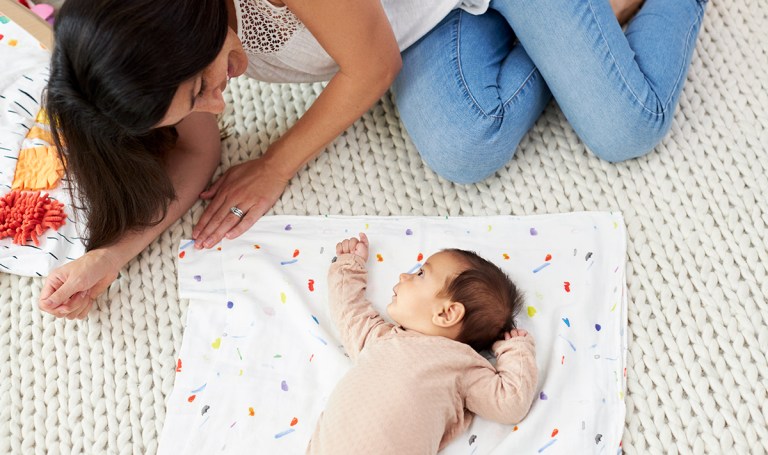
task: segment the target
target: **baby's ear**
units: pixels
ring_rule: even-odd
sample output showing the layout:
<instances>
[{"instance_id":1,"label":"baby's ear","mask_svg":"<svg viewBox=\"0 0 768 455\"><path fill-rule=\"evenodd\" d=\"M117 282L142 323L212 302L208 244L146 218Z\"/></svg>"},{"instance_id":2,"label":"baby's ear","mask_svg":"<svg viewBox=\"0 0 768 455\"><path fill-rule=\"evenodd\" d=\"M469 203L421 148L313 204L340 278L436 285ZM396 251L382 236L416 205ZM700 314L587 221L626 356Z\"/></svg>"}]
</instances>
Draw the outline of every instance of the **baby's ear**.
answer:
<instances>
[{"instance_id":1,"label":"baby's ear","mask_svg":"<svg viewBox=\"0 0 768 455\"><path fill-rule=\"evenodd\" d=\"M439 327L446 328L451 328L462 322L465 314L465 308L463 304L459 302L446 301L434 312L432 320L433 324Z\"/></svg>"}]
</instances>

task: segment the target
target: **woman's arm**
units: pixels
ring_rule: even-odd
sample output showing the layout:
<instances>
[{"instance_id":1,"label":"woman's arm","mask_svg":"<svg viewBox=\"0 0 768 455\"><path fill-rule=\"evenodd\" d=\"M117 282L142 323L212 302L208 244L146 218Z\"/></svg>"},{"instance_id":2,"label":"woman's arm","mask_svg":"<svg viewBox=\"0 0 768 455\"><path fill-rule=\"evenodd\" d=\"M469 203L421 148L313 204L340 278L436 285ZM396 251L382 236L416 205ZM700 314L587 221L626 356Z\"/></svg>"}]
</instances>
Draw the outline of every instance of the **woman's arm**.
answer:
<instances>
[{"instance_id":1,"label":"woman's arm","mask_svg":"<svg viewBox=\"0 0 768 455\"><path fill-rule=\"evenodd\" d=\"M391 27L379 0L314 0L285 0L286 5L299 18L338 65L339 70L314 103L286 134L270 146L263 157L232 167L201 196L212 200L193 231L197 247L212 247L224 237L235 238L253 225L275 202L296 172L370 108L388 89L401 67L401 60L398 46ZM247 213L240 221L228 211L234 205Z\"/></svg>"},{"instance_id":2,"label":"woman's arm","mask_svg":"<svg viewBox=\"0 0 768 455\"><path fill-rule=\"evenodd\" d=\"M166 217L157 225L127 234L114 244L90 251L82 257L51 272L46 281L40 295L40 310L70 319L85 318L93 302L114 280L120 269L185 213L198 198L199 193L208 183L220 160L221 149L219 131L215 117L210 114L191 114L177 125L178 139L175 147L166 156L166 167L177 197L169 206Z\"/></svg>"}]
</instances>

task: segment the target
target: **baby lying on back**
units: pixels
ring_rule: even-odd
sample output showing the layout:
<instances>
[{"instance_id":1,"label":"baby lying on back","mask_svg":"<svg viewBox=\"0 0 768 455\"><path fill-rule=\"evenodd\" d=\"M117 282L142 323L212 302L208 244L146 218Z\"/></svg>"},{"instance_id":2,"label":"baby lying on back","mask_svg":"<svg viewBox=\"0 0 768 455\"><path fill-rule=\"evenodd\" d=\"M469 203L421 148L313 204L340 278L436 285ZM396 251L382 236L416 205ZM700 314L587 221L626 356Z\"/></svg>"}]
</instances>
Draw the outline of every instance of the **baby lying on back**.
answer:
<instances>
[{"instance_id":1,"label":"baby lying on back","mask_svg":"<svg viewBox=\"0 0 768 455\"><path fill-rule=\"evenodd\" d=\"M307 449L308 454L342 455L347 454L434 454L467 429L474 414L503 423L517 423L525 417L534 398L537 382L534 339L526 331L515 328L514 318L522 304L522 298L506 274L496 266L472 252L455 249L444 250L432 255L416 273L400 275L386 312L396 323L387 323L366 298L368 239L362 233L359 238L347 239L336 245L337 259L329 271L330 313L341 334L343 344L354 364L332 392ZM477 352L491 347L497 361L495 367Z\"/></svg>"}]
</instances>

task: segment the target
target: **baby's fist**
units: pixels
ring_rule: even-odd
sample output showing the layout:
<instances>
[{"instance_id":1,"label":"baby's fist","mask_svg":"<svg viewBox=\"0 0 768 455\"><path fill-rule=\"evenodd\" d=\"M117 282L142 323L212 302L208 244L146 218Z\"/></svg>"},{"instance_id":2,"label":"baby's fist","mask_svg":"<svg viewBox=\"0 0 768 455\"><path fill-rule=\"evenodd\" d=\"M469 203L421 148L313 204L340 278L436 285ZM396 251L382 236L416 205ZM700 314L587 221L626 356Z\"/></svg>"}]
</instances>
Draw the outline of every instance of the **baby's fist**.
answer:
<instances>
[{"instance_id":1,"label":"baby's fist","mask_svg":"<svg viewBox=\"0 0 768 455\"><path fill-rule=\"evenodd\" d=\"M368 249L369 241L367 237L364 233L360 233L360 240L354 237L344 240L336 244L336 253L337 255L350 253L360 257L366 262L368 258Z\"/></svg>"},{"instance_id":2,"label":"baby's fist","mask_svg":"<svg viewBox=\"0 0 768 455\"><path fill-rule=\"evenodd\" d=\"M504 333L504 340L508 340L515 337L525 337L529 334L526 330L522 329L514 329Z\"/></svg>"}]
</instances>

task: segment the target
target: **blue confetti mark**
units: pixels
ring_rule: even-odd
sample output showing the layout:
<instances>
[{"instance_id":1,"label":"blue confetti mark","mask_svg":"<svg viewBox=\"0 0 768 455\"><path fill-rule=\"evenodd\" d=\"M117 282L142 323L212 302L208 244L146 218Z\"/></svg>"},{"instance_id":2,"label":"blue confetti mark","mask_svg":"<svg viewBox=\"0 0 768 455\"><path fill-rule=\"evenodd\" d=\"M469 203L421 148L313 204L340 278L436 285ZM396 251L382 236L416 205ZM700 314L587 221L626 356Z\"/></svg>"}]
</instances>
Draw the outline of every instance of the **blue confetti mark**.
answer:
<instances>
[{"instance_id":1,"label":"blue confetti mark","mask_svg":"<svg viewBox=\"0 0 768 455\"><path fill-rule=\"evenodd\" d=\"M190 393L193 394L203 391L206 388L207 384L207 382L200 387L196 389L191 391Z\"/></svg>"},{"instance_id":2,"label":"blue confetti mark","mask_svg":"<svg viewBox=\"0 0 768 455\"><path fill-rule=\"evenodd\" d=\"M562 320L566 325L566 326L570 327L571 326L570 323L569 318L562 318Z\"/></svg>"},{"instance_id":3,"label":"blue confetti mark","mask_svg":"<svg viewBox=\"0 0 768 455\"><path fill-rule=\"evenodd\" d=\"M201 275L194 275L193 278L195 281L200 282L201 282L202 278Z\"/></svg>"},{"instance_id":4,"label":"blue confetti mark","mask_svg":"<svg viewBox=\"0 0 768 455\"><path fill-rule=\"evenodd\" d=\"M409 228L407 230L406 228L405 234L408 236L413 235L413 231Z\"/></svg>"},{"instance_id":5,"label":"blue confetti mark","mask_svg":"<svg viewBox=\"0 0 768 455\"><path fill-rule=\"evenodd\" d=\"M291 433L295 431L295 429L291 428L279 433L278 432L275 436L274 435L275 439L279 439L286 435Z\"/></svg>"},{"instance_id":6,"label":"blue confetti mark","mask_svg":"<svg viewBox=\"0 0 768 455\"><path fill-rule=\"evenodd\" d=\"M292 228L291 224L287 224L284 229L286 231L291 231L292 229Z\"/></svg>"},{"instance_id":7,"label":"blue confetti mark","mask_svg":"<svg viewBox=\"0 0 768 455\"><path fill-rule=\"evenodd\" d=\"M284 391L288 391L289 389L286 381L284 379L281 383L281 389Z\"/></svg>"},{"instance_id":8,"label":"blue confetti mark","mask_svg":"<svg viewBox=\"0 0 768 455\"><path fill-rule=\"evenodd\" d=\"M185 243L186 244L181 245L179 249L182 250L183 250L190 246L194 244L194 240L191 240Z\"/></svg>"},{"instance_id":9,"label":"blue confetti mark","mask_svg":"<svg viewBox=\"0 0 768 455\"><path fill-rule=\"evenodd\" d=\"M529 230L531 236L537 236L538 234L537 230L534 228L530 228L530 232Z\"/></svg>"},{"instance_id":10,"label":"blue confetti mark","mask_svg":"<svg viewBox=\"0 0 768 455\"><path fill-rule=\"evenodd\" d=\"M553 439L550 441L539 449L538 448L538 453L540 453L542 452L557 441L557 439Z\"/></svg>"},{"instance_id":11,"label":"blue confetti mark","mask_svg":"<svg viewBox=\"0 0 768 455\"><path fill-rule=\"evenodd\" d=\"M319 325L319 320L318 322L317 316L316 318L313 314L312 316L312 320L313 319L315 323Z\"/></svg>"},{"instance_id":12,"label":"blue confetti mark","mask_svg":"<svg viewBox=\"0 0 768 455\"><path fill-rule=\"evenodd\" d=\"M321 337L310 332L310 336L311 335L325 345L328 345L327 341L326 341L322 338Z\"/></svg>"},{"instance_id":13,"label":"blue confetti mark","mask_svg":"<svg viewBox=\"0 0 768 455\"><path fill-rule=\"evenodd\" d=\"M284 265L288 265L296 263L299 260L297 259L292 259L294 260L285 261L281 261L280 264L284 266Z\"/></svg>"},{"instance_id":14,"label":"blue confetti mark","mask_svg":"<svg viewBox=\"0 0 768 455\"><path fill-rule=\"evenodd\" d=\"M547 267L552 264L549 262L547 262L538 267L533 270L533 273L537 273L543 269Z\"/></svg>"},{"instance_id":15,"label":"blue confetti mark","mask_svg":"<svg viewBox=\"0 0 768 455\"><path fill-rule=\"evenodd\" d=\"M596 331L600 331L601 329L601 325L599 324L595 324L595 327Z\"/></svg>"},{"instance_id":16,"label":"blue confetti mark","mask_svg":"<svg viewBox=\"0 0 768 455\"><path fill-rule=\"evenodd\" d=\"M561 338L567 342L573 350L574 351L576 351L576 349L573 343L572 342L561 335L557 335Z\"/></svg>"},{"instance_id":17,"label":"blue confetti mark","mask_svg":"<svg viewBox=\"0 0 768 455\"><path fill-rule=\"evenodd\" d=\"M228 301L227 303L227 307L228 309L232 309L234 305L232 301Z\"/></svg>"}]
</instances>

